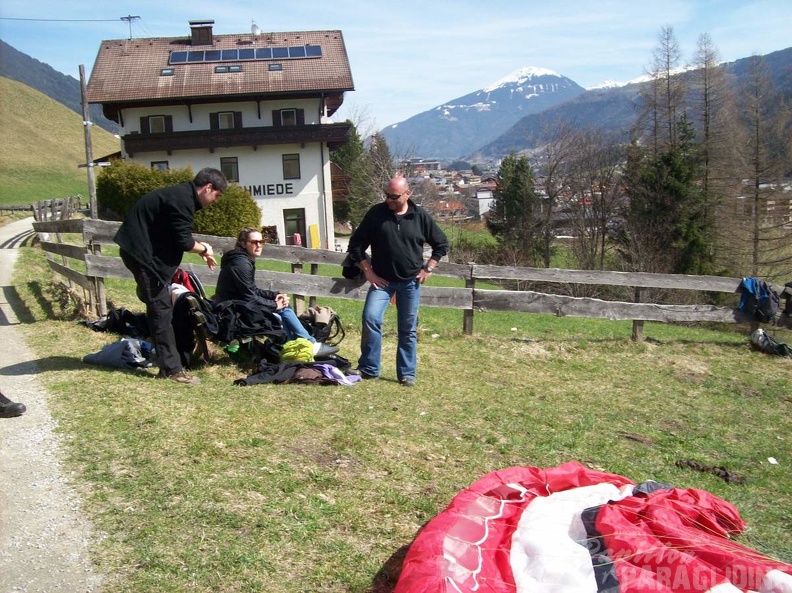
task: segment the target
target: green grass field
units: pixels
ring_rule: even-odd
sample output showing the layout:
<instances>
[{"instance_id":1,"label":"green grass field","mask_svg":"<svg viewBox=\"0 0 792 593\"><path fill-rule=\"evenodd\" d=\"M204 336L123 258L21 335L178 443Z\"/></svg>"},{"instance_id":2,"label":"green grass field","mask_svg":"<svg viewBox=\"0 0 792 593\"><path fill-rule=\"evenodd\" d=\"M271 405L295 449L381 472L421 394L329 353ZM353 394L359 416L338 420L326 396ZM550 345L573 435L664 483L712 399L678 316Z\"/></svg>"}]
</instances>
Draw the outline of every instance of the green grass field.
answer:
<instances>
[{"instance_id":1,"label":"green grass field","mask_svg":"<svg viewBox=\"0 0 792 593\"><path fill-rule=\"evenodd\" d=\"M398 386L395 375L395 321L391 310L386 318L383 380L346 387L290 385L235 386L232 381L247 374L217 350L211 363L195 371L203 384L189 388L82 363L81 357L120 337L89 330L75 321L61 291L51 286L41 252L27 247L21 252L14 283L23 301L23 328L35 353L66 448L69 466L85 495L85 509L102 537L91 549L99 571L107 574L106 592L379 592L393 589L401 555L422 526L446 506L457 492L490 471L511 466L552 466L572 460L638 481L653 479L680 487L705 489L736 505L749 527L738 541L783 561L792 562L792 421L792 361L750 351L745 327L712 329L646 323L644 343L630 341L630 323L505 313L476 313L474 336L462 335L462 312L425 307L421 309L418 384L412 390ZM348 333L339 353L354 361L358 355L361 302L326 300L344 320ZM140 311L131 282L108 281L109 298L117 305ZM679 460L724 467L745 480L741 485L674 465ZM790 332L778 332L777 338L792 343Z\"/></svg>"}]
</instances>

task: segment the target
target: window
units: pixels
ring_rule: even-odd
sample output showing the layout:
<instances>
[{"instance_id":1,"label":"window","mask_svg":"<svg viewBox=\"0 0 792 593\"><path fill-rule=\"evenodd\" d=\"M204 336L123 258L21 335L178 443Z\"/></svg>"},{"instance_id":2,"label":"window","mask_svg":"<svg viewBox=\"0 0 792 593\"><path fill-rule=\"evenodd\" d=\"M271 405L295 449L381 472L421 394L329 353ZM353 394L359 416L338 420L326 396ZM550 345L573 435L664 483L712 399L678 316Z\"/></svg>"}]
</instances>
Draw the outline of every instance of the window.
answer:
<instances>
[{"instance_id":1,"label":"window","mask_svg":"<svg viewBox=\"0 0 792 593\"><path fill-rule=\"evenodd\" d=\"M305 125L305 109L287 108L289 109L275 110L272 111L272 125L276 127L285 126L300 126Z\"/></svg>"},{"instance_id":2,"label":"window","mask_svg":"<svg viewBox=\"0 0 792 593\"><path fill-rule=\"evenodd\" d=\"M218 112L218 129L234 129L234 112Z\"/></svg>"},{"instance_id":3,"label":"window","mask_svg":"<svg viewBox=\"0 0 792 593\"><path fill-rule=\"evenodd\" d=\"M209 114L210 118L210 129L214 130L223 129L229 129L242 128L242 112L236 112L230 111L228 112L214 112Z\"/></svg>"},{"instance_id":4,"label":"window","mask_svg":"<svg viewBox=\"0 0 792 593\"><path fill-rule=\"evenodd\" d=\"M174 76L175 72L174 68L164 68L160 70L160 75L163 76Z\"/></svg>"},{"instance_id":5,"label":"window","mask_svg":"<svg viewBox=\"0 0 792 593\"><path fill-rule=\"evenodd\" d=\"M296 244L295 235L299 234L302 246L306 244L306 230L305 209L286 209L283 211L284 221L284 226L287 246Z\"/></svg>"},{"instance_id":6,"label":"window","mask_svg":"<svg viewBox=\"0 0 792 593\"><path fill-rule=\"evenodd\" d=\"M239 182L239 178L238 157L221 157L220 162L220 169L221 171L229 182Z\"/></svg>"},{"instance_id":7,"label":"window","mask_svg":"<svg viewBox=\"0 0 792 593\"><path fill-rule=\"evenodd\" d=\"M165 126L165 116L149 116L149 132L153 134L154 133L163 133L166 131Z\"/></svg>"},{"instance_id":8,"label":"window","mask_svg":"<svg viewBox=\"0 0 792 593\"><path fill-rule=\"evenodd\" d=\"M169 162L167 161L152 161L151 164L151 168L155 170L168 170L169 168Z\"/></svg>"},{"instance_id":9,"label":"window","mask_svg":"<svg viewBox=\"0 0 792 593\"><path fill-rule=\"evenodd\" d=\"M140 134L151 134L168 133L173 132L173 123L171 115L155 115L151 116L145 116L140 118Z\"/></svg>"},{"instance_id":10,"label":"window","mask_svg":"<svg viewBox=\"0 0 792 593\"><path fill-rule=\"evenodd\" d=\"M294 126L297 122L296 113L296 109L285 109L280 111L281 115L281 126Z\"/></svg>"},{"instance_id":11,"label":"window","mask_svg":"<svg viewBox=\"0 0 792 593\"><path fill-rule=\"evenodd\" d=\"M282 154L283 172L283 179L300 179L301 176L300 171L300 154Z\"/></svg>"}]
</instances>

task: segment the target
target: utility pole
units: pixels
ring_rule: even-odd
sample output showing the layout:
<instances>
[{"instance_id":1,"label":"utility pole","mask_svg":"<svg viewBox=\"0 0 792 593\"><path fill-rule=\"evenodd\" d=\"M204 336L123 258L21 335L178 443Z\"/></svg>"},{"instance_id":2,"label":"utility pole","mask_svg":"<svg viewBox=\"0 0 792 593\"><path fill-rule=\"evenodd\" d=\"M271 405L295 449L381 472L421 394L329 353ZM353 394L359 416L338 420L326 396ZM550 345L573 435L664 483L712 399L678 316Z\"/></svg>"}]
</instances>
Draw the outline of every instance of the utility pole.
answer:
<instances>
[{"instance_id":1,"label":"utility pole","mask_svg":"<svg viewBox=\"0 0 792 593\"><path fill-rule=\"evenodd\" d=\"M120 17L121 20L127 22L129 26L129 38L131 41L132 37L131 28L131 24L133 21L140 20L141 16L136 16L128 15L125 17Z\"/></svg>"},{"instance_id":2,"label":"utility pole","mask_svg":"<svg viewBox=\"0 0 792 593\"><path fill-rule=\"evenodd\" d=\"M90 120L89 105L87 98L87 91L85 79L85 72L84 65L80 64L79 68L81 92L85 146L86 161L84 166L87 168L90 213L92 219L98 218L94 167L92 151L91 128L93 124Z\"/></svg>"}]
</instances>

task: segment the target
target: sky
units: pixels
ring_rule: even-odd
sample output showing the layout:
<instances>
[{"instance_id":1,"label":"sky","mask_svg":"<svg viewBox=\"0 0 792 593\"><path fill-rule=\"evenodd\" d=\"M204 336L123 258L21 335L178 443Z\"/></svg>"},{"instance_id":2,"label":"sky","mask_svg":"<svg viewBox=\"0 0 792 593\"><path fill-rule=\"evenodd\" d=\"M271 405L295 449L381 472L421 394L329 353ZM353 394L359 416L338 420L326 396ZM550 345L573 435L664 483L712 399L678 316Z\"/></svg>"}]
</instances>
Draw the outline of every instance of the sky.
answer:
<instances>
[{"instance_id":1,"label":"sky","mask_svg":"<svg viewBox=\"0 0 792 593\"><path fill-rule=\"evenodd\" d=\"M352 119L362 134L370 133L487 86L522 67L547 68L587 88L609 81L624 82L643 76L651 62L662 27L672 27L682 54L682 65L693 61L700 35L708 34L724 62L792 47L792 0L423 0L336 0L332 1L296 0L286 3L239 0L227 4L202 0L117 0L112 3L80 0L0 0L0 38L16 49L77 79L81 64L89 77L101 40L135 38L188 36L190 20L214 19L215 34L249 33L253 21L263 31L342 30L356 90L348 93L333 120Z\"/></svg>"}]
</instances>

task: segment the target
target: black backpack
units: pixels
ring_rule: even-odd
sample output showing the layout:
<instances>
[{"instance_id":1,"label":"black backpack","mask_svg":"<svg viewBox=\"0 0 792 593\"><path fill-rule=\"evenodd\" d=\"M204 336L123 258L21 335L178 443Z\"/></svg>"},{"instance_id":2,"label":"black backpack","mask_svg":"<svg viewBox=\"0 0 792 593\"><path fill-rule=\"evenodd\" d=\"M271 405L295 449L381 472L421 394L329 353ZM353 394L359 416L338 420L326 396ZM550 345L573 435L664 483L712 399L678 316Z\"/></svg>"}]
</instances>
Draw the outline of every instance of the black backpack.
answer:
<instances>
[{"instance_id":1,"label":"black backpack","mask_svg":"<svg viewBox=\"0 0 792 593\"><path fill-rule=\"evenodd\" d=\"M336 346L341 343L345 336L343 325L339 317L332 308L325 306L316 306L308 309L298 317L305 328L316 341L332 346Z\"/></svg>"}]
</instances>

